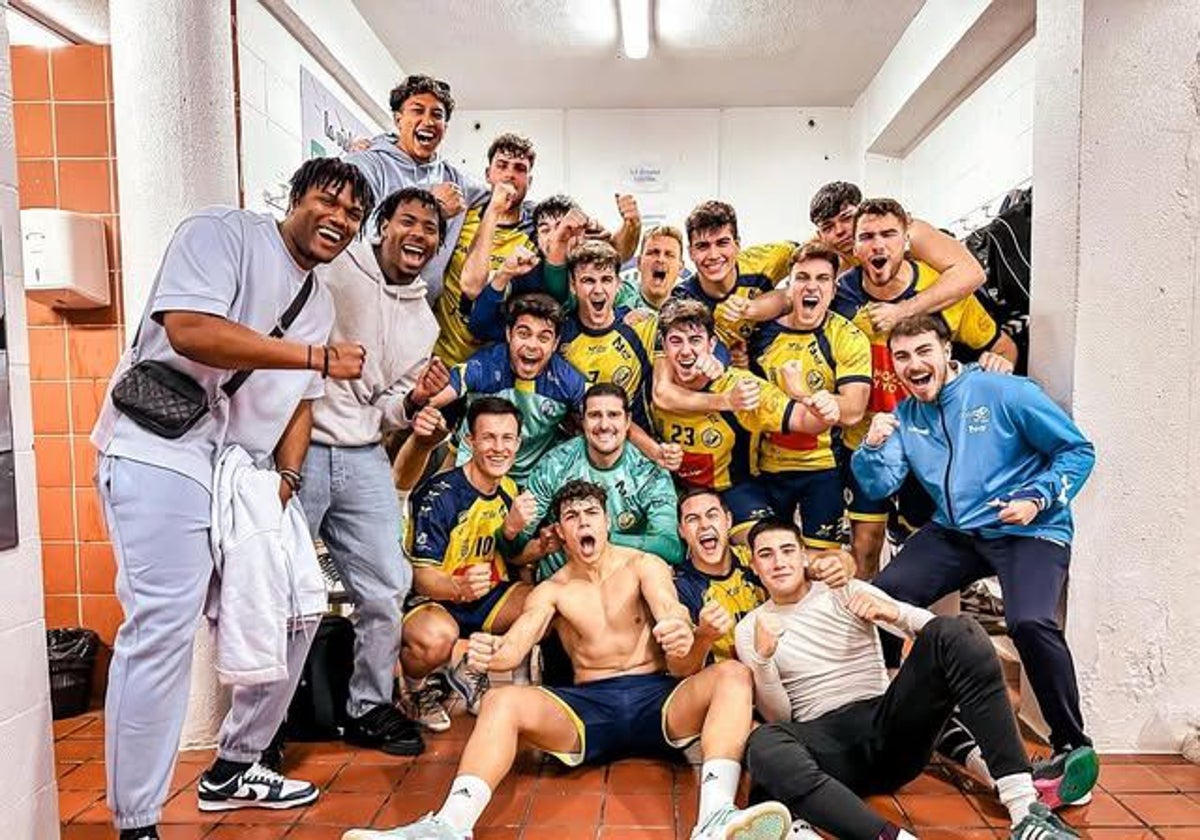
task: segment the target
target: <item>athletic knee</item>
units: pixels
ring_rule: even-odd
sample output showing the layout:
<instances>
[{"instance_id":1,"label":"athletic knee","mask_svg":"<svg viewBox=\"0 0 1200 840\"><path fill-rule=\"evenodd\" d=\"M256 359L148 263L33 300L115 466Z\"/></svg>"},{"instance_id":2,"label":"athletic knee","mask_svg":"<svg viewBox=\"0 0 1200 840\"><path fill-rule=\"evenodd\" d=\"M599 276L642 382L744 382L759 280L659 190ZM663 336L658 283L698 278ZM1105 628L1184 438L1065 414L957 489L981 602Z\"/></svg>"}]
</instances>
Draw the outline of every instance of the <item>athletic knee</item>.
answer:
<instances>
[{"instance_id":1,"label":"athletic knee","mask_svg":"<svg viewBox=\"0 0 1200 840\"><path fill-rule=\"evenodd\" d=\"M753 689L753 675L749 668L744 664L736 660L730 659L711 666L716 674L716 692L719 694L723 693L743 695L752 695Z\"/></svg>"},{"instance_id":2,"label":"athletic knee","mask_svg":"<svg viewBox=\"0 0 1200 840\"><path fill-rule=\"evenodd\" d=\"M404 627L404 646L428 666L434 668L450 660L459 635L457 626L451 621L420 621Z\"/></svg>"},{"instance_id":3,"label":"athletic knee","mask_svg":"<svg viewBox=\"0 0 1200 840\"><path fill-rule=\"evenodd\" d=\"M490 720L500 719L518 721L522 708L521 698L523 694L521 687L511 686L492 688L484 694L480 710L480 719L486 718Z\"/></svg>"},{"instance_id":4,"label":"athletic knee","mask_svg":"<svg viewBox=\"0 0 1200 840\"><path fill-rule=\"evenodd\" d=\"M928 635L932 641L953 655L956 660L969 667L980 669L991 669L998 666L995 650L988 635L974 619L964 615L939 616L930 621L922 631L922 635Z\"/></svg>"}]
</instances>

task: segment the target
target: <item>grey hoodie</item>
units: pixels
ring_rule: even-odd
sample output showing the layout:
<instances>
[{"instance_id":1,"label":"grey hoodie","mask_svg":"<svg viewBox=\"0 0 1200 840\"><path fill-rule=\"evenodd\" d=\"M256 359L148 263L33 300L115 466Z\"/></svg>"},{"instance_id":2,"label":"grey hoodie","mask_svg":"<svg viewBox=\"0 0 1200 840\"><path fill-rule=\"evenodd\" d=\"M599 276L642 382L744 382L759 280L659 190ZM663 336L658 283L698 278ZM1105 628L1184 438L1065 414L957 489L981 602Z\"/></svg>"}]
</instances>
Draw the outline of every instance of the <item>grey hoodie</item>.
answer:
<instances>
[{"instance_id":1,"label":"grey hoodie","mask_svg":"<svg viewBox=\"0 0 1200 840\"><path fill-rule=\"evenodd\" d=\"M425 297L426 285L420 277L409 286L387 284L370 241L359 237L332 262L317 269L318 277L334 298L335 321L329 341L357 341L367 349L361 379L347 381L328 379L324 396L313 405L313 441L332 446L361 446L380 442L383 431L407 427L412 420L404 414L403 399L415 384L418 375L428 360L439 329Z\"/></svg>"},{"instance_id":2,"label":"grey hoodie","mask_svg":"<svg viewBox=\"0 0 1200 840\"><path fill-rule=\"evenodd\" d=\"M381 135L372 139L372 145L367 150L348 154L343 158L363 172L372 187L377 204L391 193L404 187L415 186L427 189L441 183L455 183L463 191L465 207L469 207L486 198L489 190L483 182L467 176L460 170L437 154L427 163L418 162L396 146L396 135ZM427 287L427 298L431 305L441 292L445 269L452 255L463 224L465 213L461 213L447 221L446 236L439 250L421 273ZM368 236L374 238L374 218L368 222Z\"/></svg>"}]
</instances>

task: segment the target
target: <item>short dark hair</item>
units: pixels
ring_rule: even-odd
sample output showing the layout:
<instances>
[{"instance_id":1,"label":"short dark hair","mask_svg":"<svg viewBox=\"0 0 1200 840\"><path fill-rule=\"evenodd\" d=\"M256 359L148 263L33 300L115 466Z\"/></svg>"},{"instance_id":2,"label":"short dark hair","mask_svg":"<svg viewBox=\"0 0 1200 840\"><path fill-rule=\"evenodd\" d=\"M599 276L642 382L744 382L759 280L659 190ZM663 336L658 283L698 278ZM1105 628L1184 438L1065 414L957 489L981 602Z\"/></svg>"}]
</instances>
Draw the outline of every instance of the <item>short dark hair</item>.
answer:
<instances>
[{"instance_id":1,"label":"short dark hair","mask_svg":"<svg viewBox=\"0 0 1200 840\"><path fill-rule=\"evenodd\" d=\"M730 508L720 492L710 487L691 487L681 492L678 498L677 510L681 513L684 503L690 499L704 495L710 495L716 498L723 510L730 513Z\"/></svg>"},{"instance_id":2,"label":"short dark hair","mask_svg":"<svg viewBox=\"0 0 1200 840\"><path fill-rule=\"evenodd\" d=\"M862 200L862 193L858 186L852 183L843 181L835 181L823 185L814 195L810 203L810 219L813 224L819 226L824 222L837 216L847 204L857 206Z\"/></svg>"},{"instance_id":3,"label":"short dark hair","mask_svg":"<svg viewBox=\"0 0 1200 840\"><path fill-rule=\"evenodd\" d=\"M764 533L775 531L783 531L793 534L800 545L805 546L801 529L794 522L772 517L758 520L748 532L747 543L752 552L759 536Z\"/></svg>"},{"instance_id":4,"label":"short dark hair","mask_svg":"<svg viewBox=\"0 0 1200 840\"><path fill-rule=\"evenodd\" d=\"M603 267L611 267L615 275L620 272L621 258L613 246L606 242L598 240L585 240L571 250L567 257L566 265L569 276L573 279L577 268L581 266L588 266L597 265Z\"/></svg>"},{"instance_id":5,"label":"short dark hair","mask_svg":"<svg viewBox=\"0 0 1200 840\"><path fill-rule=\"evenodd\" d=\"M490 145L487 151L487 159L490 166L496 153L501 152L512 157L526 158L531 168L537 156L531 139L509 132L497 136Z\"/></svg>"},{"instance_id":6,"label":"short dark hair","mask_svg":"<svg viewBox=\"0 0 1200 840\"><path fill-rule=\"evenodd\" d=\"M710 199L696 206L688 216L685 223L685 228L689 241L697 234L718 229L726 225L730 226L734 239L739 239L737 216L733 207L727 203Z\"/></svg>"},{"instance_id":7,"label":"short dark hair","mask_svg":"<svg viewBox=\"0 0 1200 840\"><path fill-rule=\"evenodd\" d=\"M818 260L827 261L832 267L835 278L838 273L840 265L840 256L836 251L823 243L814 241L806 243L793 250L789 260L789 267L794 268L798 263L810 260Z\"/></svg>"},{"instance_id":8,"label":"short dark hair","mask_svg":"<svg viewBox=\"0 0 1200 840\"><path fill-rule=\"evenodd\" d=\"M427 190L421 187L409 186L397 190L388 195L379 205L375 220L376 236L380 236L385 222L390 221L401 204L412 202L418 203L433 211L438 223L438 240L439 246L444 241L446 233L446 222L441 213L440 208L434 196Z\"/></svg>"},{"instance_id":9,"label":"short dark hair","mask_svg":"<svg viewBox=\"0 0 1200 840\"><path fill-rule=\"evenodd\" d=\"M561 306L548 294L541 292L528 292L513 297L507 305L506 325L511 328L522 315L526 315L551 322L554 327L556 335L560 334L564 319Z\"/></svg>"},{"instance_id":10,"label":"short dark hair","mask_svg":"<svg viewBox=\"0 0 1200 840\"><path fill-rule=\"evenodd\" d=\"M596 483L580 479L573 479L564 484L554 495L551 501L550 508L553 518L558 520L563 507L570 502L591 499L596 499L607 513L607 493L603 486Z\"/></svg>"},{"instance_id":11,"label":"short dark hair","mask_svg":"<svg viewBox=\"0 0 1200 840\"><path fill-rule=\"evenodd\" d=\"M532 222L535 230L544 217L561 218L579 205L569 196L562 194L557 194L546 198L536 204L532 212Z\"/></svg>"},{"instance_id":12,"label":"short dark hair","mask_svg":"<svg viewBox=\"0 0 1200 840\"><path fill-rule=\"evenodd\" d=\"M879 216L894 215L901 223L902 227L907 228L910 220L908 213L898 201L892 198L871 198L861 202L858 206L854 219L856 230L859 220L866 216Z\"/></svg>"},{"instance_id":13,"label":"short dark hair","mask_svg":"<svg viewBox=\"0 0 1200 840\"><path fill-rule=\"evenodd\" d=\"M290 180L289 211L296 206L311 189L329 189L339 194L345 185L350 185L353 197L362 210L364 222L369 218L375 206L375 199L372 189L363 172L354 165L337 158L319 157L305 161L293 174Z\"/></svg>"},{"instance_id":14,"label":"short dark hair","mask_svg":"<svg viewBox=\"0 0 1200 840\"><path fill-rule=\"evenodd\" d=\"M451 88L448 83L426 75L414 74L406 77L390 92L389 99L390 108L395 113L401 111L405 102L411 97L422 94L431 94L441 102L446 111L446 120L449 121L455 106L455 102L451 93Z\"/></svg>"},{"instance_id":15,"label":"short dark hair","mask_svg":"<svg viewBox=\"0 0 1200 840\"><path fill-rule=\"evenodd\" d=\"M684 326L700 326L710 337L714 334L715 326L712 312L701 302L688 298L672 298L665 303L659 313L659 331L661 336L665 337L671 329Z\"/></svg>"},{"instance_id":16,"label":"short dark hair","mask_svg":"<svg viewBox=\"0 0 1200 840\"><path fill-rule=\"evenodd\" d=\"M518 430L520 432L522 424L521 414L516 406L508 400L500 397L492 396L483 396L475 399L471 402L467 412L467 427L470 432L474 433L477 419L481 416L488 415L510 415L516 419Z\"/></svg>"},{"instance_id":17,"label":"short dark hair","mask_svg":"<svg viewBox=\"0 0 1200 840\"><path fill-rule=\"evenodd\" d=\"M619 386L611 382L600 382L590 386L583 397L583 410L586 414L588 403L592 398L611 397L618 398L626 415L630 414L630 404L627 392Z\"/></svg>"},{"instance_id":18,"label":"short dark hair","mask_svg":"<svg viewBox=\"0 0 1200 840\"><path fill-rule=\"evenodd\" d=\"M940 341L944 343L951 340L951 332L944 318L938 314L920 314L900 320L892 329L887 340L889 350L894 337L911 337L930 332L935 333Z\"/></svg>"}]
</instances>

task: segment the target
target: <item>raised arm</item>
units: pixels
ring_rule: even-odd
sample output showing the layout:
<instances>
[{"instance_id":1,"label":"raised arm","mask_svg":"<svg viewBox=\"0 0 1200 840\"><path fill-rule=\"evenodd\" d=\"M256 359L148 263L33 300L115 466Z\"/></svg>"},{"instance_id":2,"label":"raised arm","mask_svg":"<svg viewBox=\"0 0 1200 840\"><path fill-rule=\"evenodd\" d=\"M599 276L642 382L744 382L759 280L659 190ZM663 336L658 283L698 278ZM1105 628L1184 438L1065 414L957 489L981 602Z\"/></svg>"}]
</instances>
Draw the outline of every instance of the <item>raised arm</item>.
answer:
<instances>
[{"instance_id":1,"label":"raised arm","mask_svg":"<svg viewBox=\"0 0 1200 840\"><path fill-rule=\"evenodd\" d=\"M755 685L754 696L755 705L768 723L791 721L792 715L791 704L783 684L774 656L782 631L778 617L769 614L760 607L743 618L735 628L735 648L739 659L751 669Z\"/></svg>"},{"instance_id":2,"label":"raised arm","mask_svg":"<svg viewBox=\"0 0 1200 840\"><path fill-rule=\"evenodd\" d=\"M460 274L460 285L463 297L469 300L475 299L488 281L491 265L491 254L495 232L503 215L509 212L515 201L515 189L507 183L499 182L494 187L488 203L481 216L479 226L469 248Z\"/></svg>"},{"instance_id":3,"label":"raised arm","mask_svg":"<svg viewBox=\"0 0 1200 840\"><path fill-rule=\"evenodd\" d=\"M647 554L642 554L634 562L639 576L641 592L655 621L653 634L666 656L668 671L675 676L685 673L687 656L694 643L693 627L688 610L680 601L674 584L672 571L661 559Z\"/></svg>"},{"instance_id":4,"label":"raised arm","mask_svg":"<svg viewBox=\"0 0 1200 840\"><path fill-rule=\"evenodd\" d=\"M498 637L484 633L473 634L470 639L468 651L468 663L472 670L481 672L492 671L509 671L516 667L531 651L534 645L543 638L556 614L556 594L560 585L554 582L547 581L534 588L525 602L522 612L504 635Z\"/></svg>"},{"instance_id":5,"label":"raised arm","mask_svg":"<svg viewBox=\"0 0 1200 840\"><path fill-rule=\"evenodd\" d=\"M852 457L851 464L855 476L863 491L869 498L882 499L892 495L900 489L910 470L900 436L894 433L900 423L893 414L879 413L874 416L866 438Z\"/></svg>"},{"instance_id":6,"label":"raised arm","mask_svg":"<svg viewBox=\"0 0 1200 840\"><path fill-rule=\"evenodd\" d=\"M964 244L920 219L913 219L908 229L911 255L916 259L927 264L940 274L937 282L902 304L905 316L937 312L969 296L985 282L986 276L981 265Z\"/></svg>"}]
</instances>

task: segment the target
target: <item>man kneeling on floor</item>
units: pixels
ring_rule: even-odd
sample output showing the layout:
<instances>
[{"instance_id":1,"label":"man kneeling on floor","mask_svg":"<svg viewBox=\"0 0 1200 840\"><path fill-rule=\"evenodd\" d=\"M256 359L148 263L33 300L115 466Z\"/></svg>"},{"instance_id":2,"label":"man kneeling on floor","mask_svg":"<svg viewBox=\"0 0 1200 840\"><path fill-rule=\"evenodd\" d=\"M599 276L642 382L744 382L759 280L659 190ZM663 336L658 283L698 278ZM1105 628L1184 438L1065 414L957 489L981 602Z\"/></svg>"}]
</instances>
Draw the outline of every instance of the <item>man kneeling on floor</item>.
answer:
<instances>
[{"instance_id":1,"label":"man kneeling on floor","mask_svg":"<svg viewBox=\"0 0 1200 840\"><path fill-rule=\"evenodd\" d=\"M509 686L488 693L442 809L411 825L387 831L350 830L342 840L460 840L468 837L498 785L511 768L520 742L543 750L569 765L606 762L631 756L660 756L682 749L699 737L704 757L698 819L692 840L782 840L792 821L785 806L771 801L741 811L734 806L742 753L751 725L752 678L747 668L734 660L717 664L681 681L672 675L694 643L687 609L679 602L668 565L651 554L610 544L605 489L577 479L562 486L550 507L567 560L565 566L531 592L521 615L505 635L472 634L468 655L475 669L501 671L513 668L554 625L574 667L576 685L564 688Z\"/></svg>"},{"instance_id":2,"label":"man kneeling on floor","mask_svg":"<svg viewBox=\"0 0 1200 840\"><path fill-rule=\"evenodd\" d=\"M748 533L753 565L770 599L740 621L736 629L736 651L753 672L757 707L770 724L757 729L747 744L747 767L757 788L788 806L796 817L844 840L910 840L914 836L875 813L858 797L892 792L918 776L929 761L937 738L957 705L957 716L977 739L1001 800L1011 815L1013 840L1058 840L1077 836L1038 802L1029 764L1008 699L999 662L987 634L968 616L936 617L927 610L892 600L881 591L859 580L837 590L805 579L806 557L799 528L790 523L763 519ZM910 655L890 685L876 627L915 639ZM817 834L799 823L791 836L817 840Z\"/></svg>"}]
</instances>

